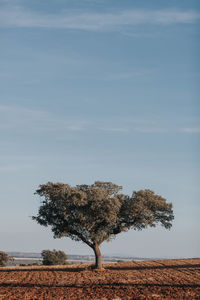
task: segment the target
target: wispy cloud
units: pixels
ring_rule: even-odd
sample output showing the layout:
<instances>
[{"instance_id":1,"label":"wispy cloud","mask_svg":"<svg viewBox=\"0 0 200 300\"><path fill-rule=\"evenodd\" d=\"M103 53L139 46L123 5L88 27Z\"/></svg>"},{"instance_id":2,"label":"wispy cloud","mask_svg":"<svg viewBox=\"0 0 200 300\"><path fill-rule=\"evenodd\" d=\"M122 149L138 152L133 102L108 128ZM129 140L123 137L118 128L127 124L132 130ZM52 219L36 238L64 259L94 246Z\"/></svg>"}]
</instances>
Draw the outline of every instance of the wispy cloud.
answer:
<instances>
[{"instance_id":1,"label":"wispy cloud","mask_svg":"<svg viewBox=\"0 0 200 300\"><path fill-rule=\"evenodd\" d=\"M182 132L186 134L193 133L200 133L200 126L190 126L180 127L173 123L167 124L166 122L153 119L144 119L135 117L129 118L130 117L118 119L112 118L95 119L91 118L85 120L75 116L67 117L58 116L51 112L36 110L22 107L12 106L0 105L0 130L6 136L6 132L13 135L18 134L23 134L31 136L36 135L44 135L62 137L60 138L69 137L74 137L74 134L80 134L86 132L87 134L98 133L118 134L123 135L123 134L148 133L163 133L163 134L175 132Z\"/></svg>"},{"instance_id":2,"label":"wispy cloud","mask_svg":"<svg viewBox=\"0 0 200 300\"><path fill-rule=\"evenodd\" d=\"M130 129L129 128L119 127L99 127L98 130L111 133L125 133L130 132Z\"/></svg>"},{"instance_id":3,"label":"wispy cloud","mask_svg":"<svg viewBox=\"0 0 200 300\"><path fill-rule=\"evenodd\" d=\"M0 105L0 130L5 131L11 130L12 132L29 133L37 132L44 133L42 132L49 133L53 133L58 131L63 133L70 132L80 131L84 130L84 129L88 122L84 120L75 119L66 120L63 118L58 117L54 114L44 111L36 110L22 107L12 106Z\"/></svg>"},{"instance_id":4,"label":"wispy cloud","mask_svg":"<svg viewBox=\"0 0 200 300\"><path fill-rule=\"evenodd\" d=\"M37 155L29 155L26 153L23 155L0 155L0 174L11 173L17 172L17 174L25 172L36 172L42 167L46 169L50 169L53 168L54 172L57 170L61 171L66 169L66 167L74 172L74 171L78 172L82 169L94 168L98 168L102 165L89 155L85 154L83 159L82 155L78 154L74 152L69 154L71 155L66 155L66 153L58 155L52 155L52 153L41 153Z\"/></svg>"},{"instance_id":5,"label":"wispy cloud","mask_svg":"<svg viewBox=\"0 0 200 300\"><path fill-rule=\"evenodd\" d=\"M61 11L60 13L48 14L27 10L21 7L5 6L1 8L0 15L0 26L2 27L43 28L58 28L65 29L88 30L92 31L103 30L118 30L124 27L142 24L147 24L168 25L180 23L194 23L200 19L200 14L195 11L182 11L177 9L171 10L129 10L104 13L88 12L90 13L71 11Z\"/></svg>"},{"instance_id":6,"label":"wispy cloud","mask_svg":"<svg viewBox=\"0 0 200 300\"><path fill-rule=\"evenodd\" d=\"M110 80L122 80L133 79L138 77L147 76L151 74L152 74L153 71L151 70L140 70L142 71L128 72L119 72L108 74L104 76L104 79L109 81Z\"/></svg>"},{"instance_id":7,"label":"wispy cloud","mask_svg":"<svg viewBox=\"0 0 200 300\"><path fill-rule=\"evenodd\" d=\"M25 164L19 163L21 164L12 163L12 165L10 164L0 165L0 172L7 172L20 171L26 169L33 169L35 166L29 163L30 164Z\"/></svg>"},{"instance_id":8,"label":"wispy cloud","mask_svg":"<svg viewBox=\"0 0 200 300\"><path fill-rule=\"evenodd\" d=\"M39 136L43 135L54 136L56 135L59 138L74 137L74 134L78 133L87 132L87 134L97 133L120 134L149 133L158 133L167 131L166 127L158 126L155 121L138 119L136 118L116 120L118 119L107 120L106 118L97 120L90 119L85 120L74 116L67 120L66 117L57 116L57 115L46 111L36 110L24 107L14 106L0 105L0 131L4 133L9 133L8 136L18 134L23 135L34 136L35 134Z\"/></svg>"},{"instance_id":9,"label":"wispy cloud","mask_svg":"<svg viewBox=\"0 0 200 300\"><path fill-rule=\"evenodd\" d=\"M0 155L0 172L7 172L20 171L26 169L33 169L35 168L35 164L33 160L35 158L28 156L30 157L15 155Z\"/></svg>"},{"instance_id":10,"label":"wispy cloud","mask_svg":"<svg viewBox=\"0 0 200 300\"><path fill-rule=\"evenodd\" d=\"M186 127L181 129L182 132L189 133L200 133L200 126L196 126L198 127Z\"/></svg>"}]
</instances>

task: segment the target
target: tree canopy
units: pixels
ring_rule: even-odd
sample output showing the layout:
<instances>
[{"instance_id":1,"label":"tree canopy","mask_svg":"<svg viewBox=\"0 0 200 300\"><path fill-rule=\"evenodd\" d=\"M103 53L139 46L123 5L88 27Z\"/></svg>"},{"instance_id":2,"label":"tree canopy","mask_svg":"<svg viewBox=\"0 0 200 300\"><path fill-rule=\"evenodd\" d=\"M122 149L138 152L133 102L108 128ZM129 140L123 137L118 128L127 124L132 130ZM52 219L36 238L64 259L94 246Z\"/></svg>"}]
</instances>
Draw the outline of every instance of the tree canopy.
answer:
<instances>
[{"instance_id":1,"label":"tree canopy","mask_svg":"<svg viewBox=\"0 0 200 300\"><path fill-rule=\"evenodd\" d=\"M67 256L64 251L58 250L58 251L54 249L55 250L43 250L41 254L43 260L42 261L43 265L66 265L67 261Z\"/></svg>"},{"instance_id":2,"label":"tree canopy","mask_svg":"<svg viewBox=\"0 0 200 300\"><path fill-rule=\"evenodd\" d=\"M110 182L103 182L97 181L91 185L79 185L72 187L68 184L47 182L47 184L40 185L36 193L40 196L44 197L41 205L39 208L38 215L32 218L40 224L46 226L50 225L56 239L64 236L69 237L73 240L77 241L81 241L85 243L93 249L96 257L96 267L101 267L101 254L99 249L99 245L106 240L109 240L121 232L129 230L131 228L138 230L144 229L148 226L153 227L159 223L167 229L171 229L173 217L172 203L167 203L165 198L155 194L153 191L147 189L133 192L131 196L126 195L121 193L122 187Z\"/></svg>"},{"instance_id":3,"label":"tree canopy","mask_svg":"<svg viewBox=\"0 0 200 300\"><path fill-rule=\"evenodd\" d=\"M5 265L9 262L7 261L12 261L13 259L13 257L11 257L6 253L2 251L0 251L0 266L7 266Z\"/></svg>"}]
</instances>

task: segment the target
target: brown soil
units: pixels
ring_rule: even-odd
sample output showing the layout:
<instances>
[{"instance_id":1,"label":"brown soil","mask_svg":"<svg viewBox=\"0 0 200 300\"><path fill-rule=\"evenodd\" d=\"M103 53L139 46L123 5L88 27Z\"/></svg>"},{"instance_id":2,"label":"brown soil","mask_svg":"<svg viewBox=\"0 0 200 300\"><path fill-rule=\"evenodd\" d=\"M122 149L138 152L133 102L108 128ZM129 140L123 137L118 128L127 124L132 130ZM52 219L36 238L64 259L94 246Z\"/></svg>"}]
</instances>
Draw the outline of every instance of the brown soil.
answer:
<instances>
[{"instance_id":1,"label":"brown soil","mask_svg":"<svg viewBox=\"0 0 200 300\"><path fill-rule=\"evenodd\" d=\"M179 260L165 260L133 262L127 262L104 264L104 269L99 271L91 270L89 265L77 265L62 267L36 267L0 268L0 299L18 299L22 300L35 299L39 300L50 299L95 299L108 300L133 299L200 299L200 259L183 259Z\"/></svg>"}]
</instances>

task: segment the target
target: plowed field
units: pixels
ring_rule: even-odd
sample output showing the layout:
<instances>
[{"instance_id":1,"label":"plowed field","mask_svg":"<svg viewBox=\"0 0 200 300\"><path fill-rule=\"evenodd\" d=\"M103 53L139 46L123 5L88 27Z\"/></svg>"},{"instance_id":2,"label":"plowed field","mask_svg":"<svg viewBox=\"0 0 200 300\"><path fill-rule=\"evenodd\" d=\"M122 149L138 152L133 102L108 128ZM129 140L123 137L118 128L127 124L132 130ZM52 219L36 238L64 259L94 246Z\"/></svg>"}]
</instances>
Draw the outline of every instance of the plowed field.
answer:
<instances>
[{"instance_id":1,"label":"plowed field","mask_svg":"<svg viewBox=\"0 0 200 300\"><path fill-rule=\"evenodd\" d=\"M90 269L88 265L77 265L62 267L38 267L26 268L22 267L8 268L0 268L0 299L35 299L39 300L44 299L100 299L104 300L109 299L165 299L200 299L200 259L184 259L180 260L165 260L132 262L127 262L104 264L104 270L95 271Z\"/></svg>"}]
</instances>

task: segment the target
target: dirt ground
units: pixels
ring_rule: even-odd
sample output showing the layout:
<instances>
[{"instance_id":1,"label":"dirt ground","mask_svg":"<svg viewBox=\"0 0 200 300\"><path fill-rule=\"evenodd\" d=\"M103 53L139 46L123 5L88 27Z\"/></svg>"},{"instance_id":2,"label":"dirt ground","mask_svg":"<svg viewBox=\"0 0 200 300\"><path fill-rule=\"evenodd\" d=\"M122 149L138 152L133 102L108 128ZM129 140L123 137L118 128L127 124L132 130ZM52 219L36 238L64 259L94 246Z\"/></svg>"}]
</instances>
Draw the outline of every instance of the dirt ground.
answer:
<instances>
[{"instance_id":1,"label":"dirt ground","mask_svg":"<svg viewBox=\"0 0 200 300\"><path fill-rule=\"evenodd\" d=\"M108 300L133 299L200 299L200 259L183 259L179 260L165 260L132 262L110 263L104 264L104 269L99 271L91 270L89 265L77 265L62 267L30 267L0 268L0 299L17 299L24 300L35 299L39 300L50 299L95 299Z\"/></svg>"}]
</instances>

